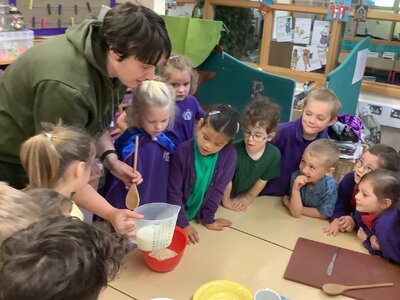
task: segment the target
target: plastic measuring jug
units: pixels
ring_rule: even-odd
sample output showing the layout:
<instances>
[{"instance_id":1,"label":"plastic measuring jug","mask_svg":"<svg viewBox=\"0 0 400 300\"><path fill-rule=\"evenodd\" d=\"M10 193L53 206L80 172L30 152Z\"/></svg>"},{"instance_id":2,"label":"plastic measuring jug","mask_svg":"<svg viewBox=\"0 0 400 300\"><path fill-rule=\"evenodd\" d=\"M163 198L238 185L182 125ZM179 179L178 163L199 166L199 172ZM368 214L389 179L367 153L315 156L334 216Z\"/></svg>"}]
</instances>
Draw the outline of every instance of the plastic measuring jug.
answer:
<instances>
[{"instance_id":1,"label":"plastic measuring jug","mask_svg":"<svg viewBox=\"0 0 400 300\"><path fill-rule=\"evenodd\" d=\"M136 232L136 237L133 242L137 244L138 248L145 251L151 251L163 249L167 247L171 244L174 231L179 211L181 207L179 206L166 203L149 203L140 206L135 209L135 212L142 214L145 218L135 220L137 229Z\"/></svg>"}]
</instances>

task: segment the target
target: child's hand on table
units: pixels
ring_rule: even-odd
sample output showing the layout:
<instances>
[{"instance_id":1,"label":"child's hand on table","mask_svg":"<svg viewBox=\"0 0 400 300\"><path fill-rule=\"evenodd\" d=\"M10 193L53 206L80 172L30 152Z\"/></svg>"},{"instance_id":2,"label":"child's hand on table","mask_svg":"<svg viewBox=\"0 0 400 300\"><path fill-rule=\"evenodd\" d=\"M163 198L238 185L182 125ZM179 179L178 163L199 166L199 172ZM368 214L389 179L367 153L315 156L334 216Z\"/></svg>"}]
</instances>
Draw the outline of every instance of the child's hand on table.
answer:
<instances>
[{"instance_id":1,"label":"child's hand on table","mask_svg":"<svg viewBox=\"0 0 400 300\"><path fill-rule=\"evenodd\" d=\"M355 223L352 217L350 216L343 216L339 218L339 223L340 231L343 232L350 232L354 229L355 225Z\"/></svg>"},{"instance_id":2,"label":"child's hand on table","mask_svg":"<svg viewBox=\"0 0 400 300\"><path fill-rule=\"evenodd\" d=\"M189 225L182 229L186 232L186 233L188 237L188 244L195 244L199 242L200 242L199 235L198 236L198 231L194 228L191 226Z\"/></svg>"},{"instance_id":3,"label":"child's hand on table","mask_svg":"<svg viewBox=\"0 0 400 300\"><path fill-rule=\"evenodd\" d=\"M363 229L363 228L360 227L357 233L357 237L363 242L367 239L367 235Z\"/></svg>"},{"instance_id":4,"label":"child's hand on table","mask_svg":"<svg viewBox=\"0 0 400 300\"><path fill-rule=\"evenodd\" d=\"M377 235L373 235L370 237L370 241L372 249L376 250L374 251L379 251L380 249L380 245L378 240L376 236Z\"/></svg>"},{"instance_id":5,"label":"child's hand on table","mask_svg":"<svg viewBox=\"0 0 400 300\"><path fill-rule=\"evenodd\" d=\"M328 226L323 229L323 232L328 236L336 236L340 230L340 223L338 218L335 218Z\"/></svg>"},{"instance_id":6,"label":"child's hand on table","mask_svg":"<svg viewBox=\"0 0 400 300\"><path fill-rule=\"evenodd\" d=\"M220 231L221 231L226 227L228 227L232 225L232 222L229 220L222 218L217 218L219 219L215 219L215 222L210 224L204 224L209 230Z\"/></svg>"}]
</instances>

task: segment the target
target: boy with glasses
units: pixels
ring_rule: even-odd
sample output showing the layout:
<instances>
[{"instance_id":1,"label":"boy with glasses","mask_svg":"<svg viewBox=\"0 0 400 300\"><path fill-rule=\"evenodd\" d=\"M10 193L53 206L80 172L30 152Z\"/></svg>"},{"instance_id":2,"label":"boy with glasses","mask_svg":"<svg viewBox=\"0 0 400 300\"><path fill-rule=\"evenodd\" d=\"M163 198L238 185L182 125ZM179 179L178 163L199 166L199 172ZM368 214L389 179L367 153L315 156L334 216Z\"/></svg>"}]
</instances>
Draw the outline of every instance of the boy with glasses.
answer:
<instances>
[{"instance_id":1,"label":"boy with glasses","mask_svg":"<svg viewBox=\"0 0 400 300\"><path fill-rule=\"evenodd\" d=\"M262 190L270 179L280 176L280 164L281 156L278 148L269 143L277 134L277 127L280 116L280 109L278 105L270 102L265 96L260 96L255 99L246 107L242 120L243 134L244 138L234 143L237 154L237 160L235 174L233 179L228 185L225 191L222 203L224 207L237 211L245 211Z\"/></svg>"}]
</instances>

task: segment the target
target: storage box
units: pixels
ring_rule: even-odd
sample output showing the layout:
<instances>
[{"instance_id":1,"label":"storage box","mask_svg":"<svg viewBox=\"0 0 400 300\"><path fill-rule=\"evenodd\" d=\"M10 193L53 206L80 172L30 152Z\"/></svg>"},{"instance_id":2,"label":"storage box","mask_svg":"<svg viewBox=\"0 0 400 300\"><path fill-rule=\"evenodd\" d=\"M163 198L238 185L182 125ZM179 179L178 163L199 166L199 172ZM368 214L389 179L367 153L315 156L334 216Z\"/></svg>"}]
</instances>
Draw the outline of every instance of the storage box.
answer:
<instances>
[{"instance_id":1,"label":"storage box","mask_svg":"<svg viewBox=\"0 0 400 300\"><path fill-rule=\"evenodd\" d=\"M14 60L28 49L33 46L34 34L32 30L23 30L25 31L4 32L0 32L0 61L5 61Z\"/></svg>"}]
</instances>

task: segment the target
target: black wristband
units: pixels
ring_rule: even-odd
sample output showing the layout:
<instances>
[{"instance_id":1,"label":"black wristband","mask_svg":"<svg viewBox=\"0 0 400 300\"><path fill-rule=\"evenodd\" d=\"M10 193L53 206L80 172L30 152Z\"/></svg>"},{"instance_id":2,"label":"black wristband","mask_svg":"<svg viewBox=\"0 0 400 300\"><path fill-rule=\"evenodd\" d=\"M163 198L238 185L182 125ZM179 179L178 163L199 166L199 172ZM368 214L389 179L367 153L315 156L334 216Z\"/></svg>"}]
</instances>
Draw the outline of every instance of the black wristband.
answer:
<instances>
[{"instance_id":1,"label":"black wristband","mask_svg":"<svg viewBox=\"0 0 400 300\"><path fill-rule=\"evenodd\" d=\"M103 163L107 155L108 156L110 154L117 154L116 150L112 149L108 150L105 150L107 151L103 152L99 158L99 160Z\"/></svg>"}]
</instances>

